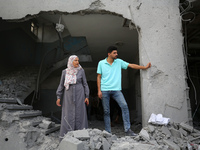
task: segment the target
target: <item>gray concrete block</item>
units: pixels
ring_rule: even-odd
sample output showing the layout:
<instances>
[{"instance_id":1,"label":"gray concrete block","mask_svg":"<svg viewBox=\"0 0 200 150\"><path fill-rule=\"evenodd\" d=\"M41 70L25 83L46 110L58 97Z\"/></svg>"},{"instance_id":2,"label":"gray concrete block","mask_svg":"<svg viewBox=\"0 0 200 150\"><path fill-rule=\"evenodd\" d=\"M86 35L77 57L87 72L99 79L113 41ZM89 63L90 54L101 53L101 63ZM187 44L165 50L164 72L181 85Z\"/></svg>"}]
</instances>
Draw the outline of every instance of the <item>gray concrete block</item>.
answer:
<instances>
[{"instance_id":1,"label":"gray concrete block","mask_svg":"<svg viewBox=\"0 0 200 150\"><path fill-rule=\"evenodd\" d=\"M42 123L39 124L39 127L44 129L48 129L52 126L52 122L51 121L43 120L42 119Z\"/></svg>"},{"instance_id":2,"label":"gray concrete block","mask_svg":"<svg viewBox=\"0 0 200 150\"><path fill-rule=\"evenodd\" d=\"M65 136L65 137L61 142L59 145L59 150L83 150L84 148L83 142L73 137L67 136Z\"/></svg>"},{"instance_id":3,"label":"gray concrete block","mask_svg":"<svg viewBox=\"0 0 200 150\"><path fill-rule=\"evenodd\" d=\"M109 150L111 145L110 145L106 139L104 137L102 141L103 149L104 150Z\"/></svg>"},{"instance_id":4,"label":"gray concrete block","mask_svg":"<svg viewBox=\"0 0 200 150\"><path fill-rule=\"evenodd\" d=\"M107 138L112 136L112 134L104 130L103 129L102 135L103 133L103 136Z\"/></svg>"},{"instance_id":5,"label":"gray concrete block","mask_svg":"<svg viewBox=\"0 0 200 150\"><path fill-rule=\"evenodd\" d=\"M93 141L96 143L99 142L100 136L98 135L93 137Z\"/></svg>"},{"instance_id":6,"label":"gray concrete block","mask_svg":"<svg viewBox=\"0 0 200 150\"><path fill-rule=\"evenodd\" d=\"M40 111L37 111L33 112L25 112L21 114L19 114L19 116L20 118L33 117L42 115L42 112Z\"/></svg>"},{"instance_id":7,"label":"gray concrete block","mask_svg":"<svg viewBox=\"0 0 200 150\"><path fill-rule=\"evenodd\" d=\"M111 140L112 141L117 140L117 136L116 135L112 135Z\"/></svg>"},{"instance_id":8,"label":"gray concrete block","mask_svg":"<svg viewBox=\"0 0 200 150\"><path fill-rule=\"evenodd\" d=\"M55 131L59 130L60 129L60 125L56 124L55 126L47 130L45 130L43 131L45 135L46 135Z\"/></svg>"},{"instance_id":9,"label":"gray concrete block","mask_svg":"<svg viewBox=\"0 0 200 150\"><path fill-rule=\"evenodd\" d=\"M151 133L155 131L155 127L152 125L148 125L148 131Z\"/></svg>"},{"instance_id":10,"label":"gray concrete block","mask_svg":"<svg viewBox=\"0 0 200 150\"><path fill-rule=\"evenodd\" d=\"M147 131L143 129L142 129L139 134L140 136L147 140L150 140L150 137Z\"/></svg>"},{"instance_id":11,"label":"gray concrete block","mask_svg":"<svg viewBox=\"0 0 200 150\"><path fill-rule=\"evenodd\" d=\"M179 129L179 130L182 135L187 136L189 134L182 128Z\"/></svg>"},{"instance_id":12,"label":"gray concrete block","mask_svg":"<svg viewBox=\"0 0 200 150\"><path fill-rule=\"evenodd\" d=\"M171 128L170 130L172 135L175 137L181 138L181 135L180 131L174 128Z\"/></svg>"},{"instance_id":13,"label":"gray concrete block","mask_svg":"<svg viewBox=\"0 0 200 150\"><path fill-rule=\"evenodd\" d=\"M181 124L180 122L180 126L184 129L188 131L193 132L194 128L191 126L187 124L182 122Z\"/></svg>"},{"instance_id":14,"label":"gray concrete block","mask_svg":"<svg viewBox=\"0 0 200 150\"><path fill-rule=\"evenodd\" d=\"M90 139L89 148L92 150L96 149L95 148L95 145L93 139Z\"/></svg>"},{"instance_id":15,"label":"gray concrete block","mask_svg":"<svg viewBox=\"0 0 200 150\"><path fill-rule=\"evenodd\" d=\"M174 150L180 150L180 147L176 144L173 142L169 140L163 140L164 143Z\"/></svg>"},{"instance_id":16,"label":"gray concrete block","mask_svg":"<svg viewBox=\"0 0 200 150\"><path fill-rule=\"evenodd\" d=\"M13 104L17 103L16 99L12 98L0 98L0 103L13 103Z\"/></svg>"},{"instance_id":17,"label":"gray concrete block","mask_svg":"<svg viewBox=\"0 0 200 150\"><path fill-rule=\"evenodd\" d=\"M95 149L98 150L101 148L102 144L101 142L98 142L96 145Z\"/></svg>"},{"instance_id":18,"label":"gray concrete block","mask_svg":"<svg viewBox=\"0 0 200 150\"><path fill-rule=\"evenodd\" d=\"M11 110L29 110L33 109L33 107L28 105L6 105L6 109Z\"/></svg>"},{"instance_id":19,"label":"gray concrete block","mask_svg":"<svg viewBox=\"0 0 200 150\"><path fill-rule=\"evenodd\" d=\"M79 130L73 131L73 134L75 138L80 139L89 139L90 137L88 131L84 129L85 130Z\"/></svg>"},{"instance_id":20,"label":"gray concrete block","mask_svg":"<svg viewBox=\"0 0 200 150\"><path fill-rule=\"evenodd\" d=\"M163 134L164 133L166 135L170 135L171 137L171 132L169 130L166 126L162 126L161 130Z\"/></svg>"}]
</instances>

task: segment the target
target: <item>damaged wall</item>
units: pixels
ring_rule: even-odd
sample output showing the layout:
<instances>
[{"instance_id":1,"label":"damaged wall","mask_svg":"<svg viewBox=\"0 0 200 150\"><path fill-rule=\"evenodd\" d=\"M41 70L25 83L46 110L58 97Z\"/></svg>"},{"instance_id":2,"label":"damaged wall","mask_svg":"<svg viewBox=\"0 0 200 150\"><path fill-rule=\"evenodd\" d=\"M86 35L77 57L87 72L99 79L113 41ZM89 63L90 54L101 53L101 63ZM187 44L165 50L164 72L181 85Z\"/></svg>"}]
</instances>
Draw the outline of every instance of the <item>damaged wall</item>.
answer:
<instances>
[{"instance_id":1,"label":"damaged wall","mask_svg":"<svg viewBox=\"0 0 200 150\"><path fill-rule=\"evenodd\" d=\"M71 13L86 10L101 13L101 10L105 10L109 12L121 15L125 18L132 20L136 26L139 33L139 51L140 65L145 65L149 62L152 62L152 67L146 71L140 71L141 79L142 114L143 120L143 125L146 125L151 113L161 113L166 117L170 117L174 122L188 121L189 116L188 111L186 91L187 87L183 52L182 51L183 37L181 31L181 22L179 8L179 0L153 0L149 1L139 0L86 0L82 1L76 0L67 3L66 1L60 0L52 0L50 4L48 0L43 0L43 4L38 0L30 1L18 0L18 3L13 3L12 0L2 0L0 3L0 14L3 19L19 19L29 15L33 15L37 14L41 11L47 11L58 10L58 11Z\"/></svg>"}]
</instances>

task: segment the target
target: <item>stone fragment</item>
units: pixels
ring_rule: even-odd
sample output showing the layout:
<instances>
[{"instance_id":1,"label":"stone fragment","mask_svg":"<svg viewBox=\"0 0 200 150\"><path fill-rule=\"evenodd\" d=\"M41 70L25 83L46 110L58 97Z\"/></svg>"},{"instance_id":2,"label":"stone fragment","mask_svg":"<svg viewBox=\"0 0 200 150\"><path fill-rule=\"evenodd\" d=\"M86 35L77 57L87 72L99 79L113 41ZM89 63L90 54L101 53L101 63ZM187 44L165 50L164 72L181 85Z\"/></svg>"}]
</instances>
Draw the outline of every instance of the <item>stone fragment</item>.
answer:
<instances>
[{"instance_id":1,"label":"stone fragment","mask_svg":"<svg viewBox=\"0 0 200 150\"><path fill-rule=\"evenodd\" d=\"M170 135L171 137L171 132L169 130L166 126L162 126L161 131L162 129L162 133L164 133L166 135Z\"/></svg>"},{"instance_id":2,"label":"stone fragment","mask_svg":"<svg viewBox=\"0 0 200 150\"><path fill-rule=\"evenodd\" d=\"M148 140L150 140L150 137L147 131L143 129L142 129L139 134L141 136L145 139Z\"/></svg>"},{"instance_id":3,"label":"stone fragment","mask_svg":"<svg viewBox=\"0 0 200 150\"><path fill-rule=\"evenodd\" d=\"M182 128L188 131L193 132L194 128L191 126L183 122L181 122L180 125Z\"/></svg>"},{"instance_id":4,"label":"stone fragment","mask_svg":"<svg viewBox=\"0 0 200 150\"><path fill-rule=\"evenodd\" d=\"M92 130L91 134L93 135L102 134L102 131L98 129L97 130L96 128Z\"/></svg>"},{"instance_id":5,"label":"stone fragment","mask_svg":"<svg viewBox=\"0 0 200 150\"><path fill-rule=\"evenodd\" d=\"M103 136L107 138L112 136L112 134L104 130L103 129L102 135L103 133Z\"/></svg>"},{"instance_id":6,"label":"stone fragment","mask_svg":"<svg viewBox=\"0 0 200 150\"><path fill-rule=\"evenodd\" d=\"M52 122L51 121L43 120L42 119L42 123L39 124L39 127L44 129L48 129L52 126Z\"/></svg>"},{"instance_id":7,"label":"stone fragment","mask_svg":"<svg viewBox=\"0 0 200 150\"><path fill-rule=\"evenodd\" d=\"M55 131L59 130L60 128L60 124L58 124L54 126L49 129L45 130L44 133L46 135Z\"/></svg>"},{"instance_id":8,"label":"stone fragment","mask_svg":"<svg viewBox=\"0 0 200 150\"><path fill-rule=\"evenodd\" d=\"M95 146L93 139L91 137L90 141L89 146L91 150L92 150L96 147Z\"/></svg>"},{"instance_id":9,"label":"stone fragment","mask_svg":"<svg viewBox=\"0 0 200 150\"><path fill-rule=\"evenodd\" d=\"M130 143L128 142L122 142L118 143L114 143L111 148L111 150L130 150L128 149L132 150L130 148Z\"/></svg>"},{"instance_id":10,"label":"stone fragment","mask_svg":"<svg viewBox=\"0 0 200 150\"><path fill-rule=\"evenodd\" d=\"M182 135L187 136L189 134L182 128L179 129L179 130Z\"/></svg>"},{"instance_id":11,"label":"stone fragment","mask_svg":"<svg viewBox=\"0 0 200 150\"><path fill-rule=\"evenodd\" d=\"M100 136L98 135L93 137L93 141L96 143L99 142Z\"/></svg>"},{"instance_id":12,"label":"stone fragment","mask_svg":"<svg viewBox=\"0 0 200 150\"><path fill-rule=\"evenodd\" d=\"M148 125L148 129L150 133L154 132L155 131L155 127L151 125Z\"/></svg>"},{"instance_id":13,"label":"stone fragment","mask_svg":"<svg viewBox=\"0 0 200 150\"><path fill-rule=\"evenodd\" d=\"M100 149L102 145L101 142L98 142L95 148L97 150L99 150Z\"/></svg>"},{"instance_id":14,"label":"stone fragment","mask_svg":"<svg viewBox=\"0 0 200 150\"><path fill-rule=\"evenodd\" d=\"M73 131L73 134L75 138L80 139L89 139L90 138L89 134L87 130L75 130L77 131Z\"/></svg>"},{"instance_id":15,"label":"stone fragment","mask_svg":"<svg viewBox=\"0 0 200 150\"><path fill-rule=\"evenodd\" d=\"M83 145L82 141L79 140L73 137L67 136L66 135L59 145L59 150L83 150L84 145Z\"/></svg>"},{"instance_id":16,"label":"stone fragment","mask_svg":"<svg viewBox=\"0 0 200 150\"><path fill-rule=\"evenodd\" d=\"M110 145L106 139L104 137L102 141L103 149L104 150L109 150L111 145Z\"/></svg>"},{"instance_id":17,"label":"stone fragment","mask_svg":"<svg viewBox=\"0 0 200 150\"><path fill-rule=\"evenodd\" d=\"M150 144L158 146L158 142L157 144L156 140L150 140L149 143L152 143Z\"/></svg>"},{"instance_id":18,"label":"stone fragment","mask_svg":"<svg viewBox=\"0 0 200 150\"><path fill-rule=\"evenodd\" d=\"M169 140L163 140L164 143L168 145L168 146L174 150L180 150L180 147L176 144L173 142Z\"/></svg>"},{"instance_id":19,"label":"stone fragment","mask_svg":"<svg viewBox=\"0 0 200 150\"><path fill-rule=\"evenodd\" d=\"M174 128L171 128L170 130L172 135L175 137L176 137L180 138L181 136L180 131Z\"/></svg>"},{"instance_id":20,"label":"stone fragment","mask_svg":"<svg viewBox=\"0 0 200 150\"><path fill-rule=\"evenodd\" d=\"M117 140L117 136L116 135L112 135L111 137L111 141Z\"/></svg>"}]
</instances>

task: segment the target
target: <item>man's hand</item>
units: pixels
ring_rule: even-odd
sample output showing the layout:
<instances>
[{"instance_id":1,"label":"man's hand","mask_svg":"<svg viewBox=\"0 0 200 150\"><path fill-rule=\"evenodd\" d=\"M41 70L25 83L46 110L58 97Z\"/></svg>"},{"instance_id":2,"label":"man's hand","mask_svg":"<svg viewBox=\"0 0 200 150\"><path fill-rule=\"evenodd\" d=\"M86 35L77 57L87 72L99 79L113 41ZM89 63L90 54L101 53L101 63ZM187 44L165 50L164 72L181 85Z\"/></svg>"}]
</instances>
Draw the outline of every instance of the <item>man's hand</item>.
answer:
<instances>
[{"instance_id":1,"label":"man's hand","mask_svg":"<svg viewBox=\"0 0 200 150\"><path fill-rule=\"evenodd\" d=\"M101 74L98 74L97 77L97 83L98 93L98 97L101 99L102 98L102 94L101 90L100 86L101 88Z\"/></svg>"},{"instance_id":2,"label":"man's hand","mask_svg":"<svg viewBox=\"0 0 200 150\"><path fill-rule=\"evenodd\" d=\"M100 91L98 91L98 96L101 100L102 98L102 92Z\"/></svg>"},{"instance_id":3,"label":"man's hand","mask_svg":"<svg viewBox=\"0 0 200 150\"><path fill-rule=\"evenodd\" d=\"M57 99L56 104L56 105L60 107L61 106L60 103L60 99Z\"/></svg>"},{"instance_id":4,"label":"man's hand","mask_svg":"<svg viewBox=\"0 0 200 150\"><path fill-rule=\"evenodd\" d=\"M89 99L87 98L85 98L85 102L88 107L89 104Z\"/></svg>"},{"instance_id":5,"label":"man's hand","mask_svg":"<svg viewBox=\"0 0 200 150\"><path fill-rule=\"evenodd\" d=\"M151 67L151 63L149 62L145 67L145 69L147 69Z\"/></svg>"}]
</instances>

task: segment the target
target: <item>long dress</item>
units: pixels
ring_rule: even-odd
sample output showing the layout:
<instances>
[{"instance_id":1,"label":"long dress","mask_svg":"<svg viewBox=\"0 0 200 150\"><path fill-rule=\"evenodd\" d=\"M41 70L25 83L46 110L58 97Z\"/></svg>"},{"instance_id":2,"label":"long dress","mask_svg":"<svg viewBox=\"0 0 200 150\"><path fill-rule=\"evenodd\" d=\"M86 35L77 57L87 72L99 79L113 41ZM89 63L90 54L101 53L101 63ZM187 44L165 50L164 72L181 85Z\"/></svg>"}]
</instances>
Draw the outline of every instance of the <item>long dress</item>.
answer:
<instances>
[{"instance_id":1,"label":"long dress","mask_svg":"<svg viewBox=\"0 0 200 150\"><path fill-rule=\"evenodd\" d=\"M61 125L60 132L60 138L64 137L65 134L69 131L78 130L86 128L88 128L88 124L86 108L85 103L85 98L89 98L89 90L87 82L85 75L85 73L83 69L80 69L76 75L77 79L76 84L70 84L68 90L66 90L64 84L66 72L66 70L63 70L62 73L59 86L58 87L56 92L57 98L58 100L58 98L63 100L62 105Z\"/></svg>"}]
</instances>

